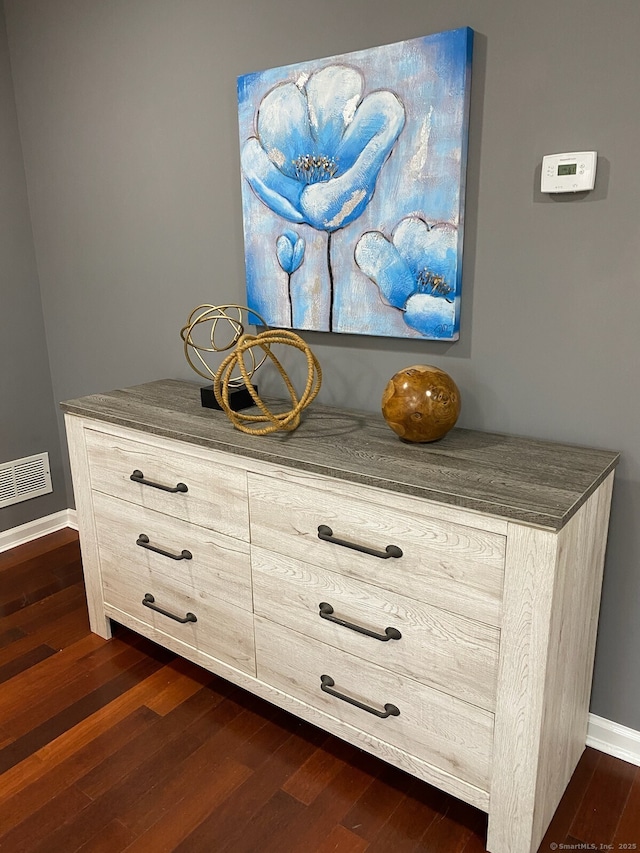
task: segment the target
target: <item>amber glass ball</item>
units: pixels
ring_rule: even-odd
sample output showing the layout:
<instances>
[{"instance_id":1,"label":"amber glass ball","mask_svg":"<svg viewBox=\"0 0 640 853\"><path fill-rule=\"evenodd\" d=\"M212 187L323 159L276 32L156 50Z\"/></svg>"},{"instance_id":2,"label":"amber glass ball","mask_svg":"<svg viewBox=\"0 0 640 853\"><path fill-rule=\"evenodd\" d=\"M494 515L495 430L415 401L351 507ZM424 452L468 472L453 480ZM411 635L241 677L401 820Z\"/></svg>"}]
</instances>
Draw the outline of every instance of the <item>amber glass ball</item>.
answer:
<instances>
[{"instance_id":1,"label":"amber glass ball","mask_svg":"<svg viewBox=\"0 0 640 853\"><path fill-rule=\"evenodd\" d=\"M445 371L431 365L414 365L398 372L389 381L384 390L382 400L382 414L389 427L402 439L409 442L429 442L439 440L456 424L460 411L460 392L454 381Z\"/></svg>"}]
</instances>

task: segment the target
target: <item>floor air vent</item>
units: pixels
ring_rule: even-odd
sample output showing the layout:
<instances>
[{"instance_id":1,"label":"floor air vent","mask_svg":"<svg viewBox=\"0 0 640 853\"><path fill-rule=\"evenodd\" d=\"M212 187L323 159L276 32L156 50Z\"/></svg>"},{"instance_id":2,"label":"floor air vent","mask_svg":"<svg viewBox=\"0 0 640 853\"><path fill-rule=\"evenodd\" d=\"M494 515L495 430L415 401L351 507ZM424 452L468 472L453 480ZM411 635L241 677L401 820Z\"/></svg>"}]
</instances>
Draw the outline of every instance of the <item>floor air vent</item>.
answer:
<instances>
[{"instance_id":1,"label":"floor air vent","mask_svg":"<svg viewBox=\"0 0 640 853\"><path fill-rule=\"evenodd\" d=\"M0 508L52 492L48 453L43 453L5 463L0 463Z\"/></svg>"}]
</instances>

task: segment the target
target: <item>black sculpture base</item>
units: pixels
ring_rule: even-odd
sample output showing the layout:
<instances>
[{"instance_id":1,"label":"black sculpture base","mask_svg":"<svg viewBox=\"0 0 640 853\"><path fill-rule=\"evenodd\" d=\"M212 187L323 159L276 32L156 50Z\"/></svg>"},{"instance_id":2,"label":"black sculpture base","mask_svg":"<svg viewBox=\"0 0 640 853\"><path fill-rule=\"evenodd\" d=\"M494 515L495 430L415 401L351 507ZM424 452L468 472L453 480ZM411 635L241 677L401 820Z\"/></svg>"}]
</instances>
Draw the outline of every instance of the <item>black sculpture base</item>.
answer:
<instances>
[{"instance_id":1,"label":"black sculpture base","mask_svg":"<svg viewBox=\"0 0 640 853\"><path fill-rule=\"evenodd\" d=\"M250 393L246 386L236 388L230 388L228 397L229 405L232 411L238 411L255 405ZM203 407L221 410L221 407L216 399L212 384L211 386L201 387L201 403ZM257 394L257 386L252 386Z\"/></svg>"}]
</instances>

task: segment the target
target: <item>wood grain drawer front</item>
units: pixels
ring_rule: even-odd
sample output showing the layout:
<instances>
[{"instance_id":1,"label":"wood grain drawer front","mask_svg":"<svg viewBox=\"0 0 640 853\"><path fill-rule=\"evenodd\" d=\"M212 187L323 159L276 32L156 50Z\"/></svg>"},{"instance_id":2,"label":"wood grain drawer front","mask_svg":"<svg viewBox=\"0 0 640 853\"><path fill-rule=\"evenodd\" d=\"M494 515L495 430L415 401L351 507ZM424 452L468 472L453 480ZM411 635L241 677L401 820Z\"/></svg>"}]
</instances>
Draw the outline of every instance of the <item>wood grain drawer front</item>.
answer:
<instances>
[{"instance_id":1,"label":"wood grain drawer front","mask_svg":"<svg viewBox=\"0 0 640 853\"><path fill-rule=\"evenodd\" d=\"M188 657L190 647L225 662L251 675L255 675L255 662L248 544L170 519L148 509L136 508L109 496L96 494L94 498L97 540L104 602L183 643ZM176 559L137 545L138 538L145 530L151 544L178 557L186 550L192 558ZM142 603L149 594L154 599L148 602L165 613ZM189 613L195 614L197 621L190 621Z\"/></svg>"},{"instance_id":2,"label":"wood grain drawer front","mask_svg":"<svg viewBox=\"0 0 640 853\"><path fill-rule=\"evenodd\" d=\"M334 717L407 752L483 790L488 790L493 734L493 714L483 710L322 643L256 616L256 650L258 678ZM328 688L381 714L392 712L384 718L322 690L322 675L331 678ZM401 713L394 717L393 706Z\"/></svg>"},{"instance_id":3,"label":"wood grain drawer front","mask_svg":"<svg viewBox=\"0 0 640 853\"><path fill-rule=\"evenodd\" d=\"M149 572L157 579L187 590L202 590L205 594L223 599L233 605L248 611L252 610L251 568L248 543L174 519L143 507L138 507L104 494L94 493L93 497L97 538L100 554L109 553L120 564L119 574L135 574L146 577ZM182 557L185 551L191 556Z\"/></svg>"},{"instance_id":4,"label":"wood grain drawer front","mask_svg":"<svg viewBox=\"0 0 640 853\"><path fill-rule=\"evenodd\" d=\"M176 640L185 648L182 652L188 658L190 649L194 649L234 667L249 675L255 676L255 657L253 637L253 614L196 590L190 591L172 584L163 577L148 572L146 576L123 573L121 564L107 553L101 561L103 569L103 586L105 603ZM152 595L152 604L166 612L159 612L141 603ZM192 613L198 621L189 621ZM187 621L179 622L174 617Z\"/></svg>"},{"instance_id":5,"label":"wood grain drawer front","mask_svg":"<svg viewBox=\"0 0 640 853\"><path fill-rule=\"evenodd\" d=\"M253 547L252 558L255 613L376 664L488 710L494 710L495 706L500 631L495 628L299 561ZM361 633L362 629L369 631L376 637ZM351 627L331 621L337 619Z\"/></svg>"},{"instance_id":6,"label":"wood grain drawer front","mask_svg":"<svg viewBox=\"0 0 640 853\"><path fill-rule=\"evenodd\" d=\"M349 494L326 491L250 473L248 477L252 543L259 546L392 591L399 591L408 596L494 626L500 626L506 538L501 535L433 518L428 515L413 514L394 510L392 493L380 493L381 504L371 500L371 490L363 492L349 483ZM335 538L385 554L386 546L393 545L401 549L402 557L377 556L319 538L318 530L321 525L329 527Z\"/></svg>"},{"instance_id":7,"label":"wood grain drawer front","mask_svg":"<svg viewBox=\"0 0 640 853\"><path fill-rule=\"evenodd\" d=\"M249 541L248 517L245 473L237 468L215 463L210 459L182 452L179 444L170 453L150 443L140 442L93 430L86 430L86 440L92 488L123 499L220 532L224 534ZM146 484L131 480L134 471L141 472ZM187 486L187 491L167 491L178 488L179 483Z\"/></svg>"}]
</instances>

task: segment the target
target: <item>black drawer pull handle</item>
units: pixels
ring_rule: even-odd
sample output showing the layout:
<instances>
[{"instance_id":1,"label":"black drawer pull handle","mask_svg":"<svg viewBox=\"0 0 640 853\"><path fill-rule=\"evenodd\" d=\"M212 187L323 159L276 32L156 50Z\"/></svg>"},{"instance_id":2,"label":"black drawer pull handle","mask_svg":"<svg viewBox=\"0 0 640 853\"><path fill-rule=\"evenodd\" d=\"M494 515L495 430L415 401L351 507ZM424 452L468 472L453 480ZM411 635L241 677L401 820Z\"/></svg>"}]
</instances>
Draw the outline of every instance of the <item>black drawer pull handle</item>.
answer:
<instances>
[{"instance_id":1,"label":"black drawer pull handle","mask_svg":"<svg viewBox=\"0 0 640 853\"><path fill-rule=\"evenodd\" d=\"M391 557L398 558L403 557L403 552L398 546L392 545L387 545L385 551L381 551L356 544L334 537L332 529L326 525L320 525L318 528L318 538L336 544L361 552L384 559Z\"/></svg>"},{"instance_id":2,"label":"black drawer pull handle","mask_svg":"<svg viewBox=\"0 0 640 853\"><path fill-rule=\"evenodd\" d=\"M193 623L197 622L197 617L192 613L188 611L184 617L178 616L160 607L154 603L155 599L153 595L149 593L146 593L142 602L143 605L182 624L193 622Z\"/></svg>"},{"instance_id":3,"label":"black drawer pull handle","mask_svg":"<svg viewBox=\"0 0 640 853\"><path fill-rule=\"evenodd\" d=\"M191 552L185 549L183 549L179 555L162 549L151 544L148 536L141 533L136 541L136 545L170 558L174 560L190 560L193 556Z\"/></svg>"},{"instance_id":4,"label":"black drawer pull handle","mask_svg":"<svg viewBox=\"0 0 640 853\"><path fill-rule=\"evenodd\" d=\"M334 679L327 675L320 676L321 684L321 690L333 696L357 707L380 718L386 719L390 716L400 716L400 710L394 705L388 703L384 705L384 712L360 702L353 698L340 693L332 689L335 684Z\"/></svg>"},{"instance_id":5,"label":"black drawer pull handle","mask_svg":"<svg viewBox=\"0 0 640 853\"><path fill-rule=\"evenodd\" d=\"M372 638L385 642L391 640L400 640L402 636L400 631L393 627L387 627L383 634L377 633L361 626L348 622L333 615L334 609L331 604L322 601L319 605L319 613L320 617L327 620Z\"/></svg>"},{"instance_id":6,"label":"black drawer pull handle","mask_svg":"<svg viewBox=\"0 0 640 853\"><path fill-rule=\"evenodd\" d=\"M129 476L132 481L168 492L173 493L184 493L188 492L188 488L184 483L180 482L174 487L167 486L144 479L143 472L137 469Z\"/></svg>"}]
</instances>

